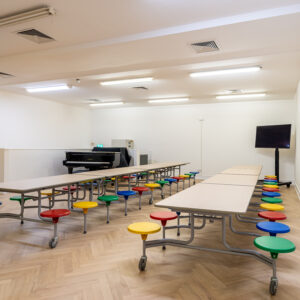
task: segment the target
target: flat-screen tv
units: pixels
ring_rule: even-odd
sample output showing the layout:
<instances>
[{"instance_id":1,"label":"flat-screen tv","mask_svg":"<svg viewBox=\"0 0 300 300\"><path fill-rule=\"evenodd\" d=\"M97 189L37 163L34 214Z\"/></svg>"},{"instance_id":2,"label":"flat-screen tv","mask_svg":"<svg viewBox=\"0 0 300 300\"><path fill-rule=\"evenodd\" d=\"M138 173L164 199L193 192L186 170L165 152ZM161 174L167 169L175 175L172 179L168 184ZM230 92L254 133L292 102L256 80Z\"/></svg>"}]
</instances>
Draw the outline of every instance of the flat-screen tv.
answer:
<instances>
[{"instance_id":1,"label":"flat-screen tv","mask_svg":"<svg viewBox=\"0 0 300 300\"><path fill-rule=\"evenodd\" d=\"M277 125L261 126L257 126L256 133L256 140L255 147L258 148L290 148L291 125L292 124L286 124L284 125Z\"/></svg>"}]
</instances>

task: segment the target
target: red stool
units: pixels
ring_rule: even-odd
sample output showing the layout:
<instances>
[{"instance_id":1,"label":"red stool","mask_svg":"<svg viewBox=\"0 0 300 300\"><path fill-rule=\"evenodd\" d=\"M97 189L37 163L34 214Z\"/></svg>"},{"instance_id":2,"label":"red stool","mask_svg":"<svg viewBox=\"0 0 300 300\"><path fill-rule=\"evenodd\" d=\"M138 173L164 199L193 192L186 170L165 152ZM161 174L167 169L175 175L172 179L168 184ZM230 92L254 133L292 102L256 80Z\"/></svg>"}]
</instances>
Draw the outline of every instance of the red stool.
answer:
<instances>
[{"instance_id":1,"label":"red stool","mask_svg":"<svg viewBox=\"0 0 300 300\"><path fill-rule=\"evenodd\" d=\"M184 180L184 178L182 177L174 176L176 177L171 177L176 180L177 188L177 192L179 192L179 182L180 180Z\"/></svg>"},{"instance_id":2,"label":"red stool","mask_svg":"<svg viewBox=\"0 0 300 300\"><path fill-rule=\"evenodd\" d=\"M70 185L70 190L71 192L75 192L77 190L77 187L73 185L71 187ZM65 191L68 191L68 187L66 186L67 187L63 187L64 192ZM81 188L79 187L78 187L79 190Z\"/></svg>"},{"instance_id":3,"label":"red stool","mask_svg":"<svg viewBox=\"0 0 300 300\"><path fill-rule=\"evenodd\" d=\"M157 211L159 212L154 212L150 214L150 218L157 220L160 220L163 227L163 239L165 239L165 227L166 225L168 220L170 220L177 219L178 215L177 216L176 212L164 211ZM166 249L165 245L161 248L164 250Z\"/></svg>"},{"instance_id":4,"label":"red stool","mask_svg":"<svg viewBox=\"0 0 300 300\"><path fill-rule=\"evenodd\" d=\"M122 177L124 178L122 179L127 179L128 181L129 177L130 176L126 175ZM136 177L131 175L130 178L131 179L135 178Z\"/></svg>"},{"instance_id":5,"label":"red stool","mask_svg":"<svg viewBox=\"0 0 300 300\"><path fill-rule=\"evenodd\" d=\"M279 192L279 189L277 188L266 188L266 187L262 189L263 191L274 192Z\"/></svg>"},{"instance_id":6,"label":"red stool","mask_svg":"<svg viewBox=\"0 0 300 300\"><path fill-rule=\"evenodd\" d=\"M66 216L70 214L70 210L64 209L52 209L50 210L44 211L40 213L40 216L46 218L51 218L54 225L54 236L49 242L49 247L51 248L55 248L58 242L57 229L57 224L59 220L60 217L62 217Z\"/></svg>"},{"instance_id":7,"label":"red stool","mask_svg":"<svg viewBox=\"0 0 300 300\"><path fill-rule=\"evenodd\" d=\"M287 218L285 214L277 211L263 211L258 213L258 216L262 218L267 219L272 222L275 222L277 220L285 220Z\"/></svg>"},{"instance_id":8,"label":"red stool","mask_svg":"<svg viewBox=\"0 0 300 300\"><path fill-rule=\"evenodd\" d=\"M137 191L139 194L139 209L141 209L141 199L143 192L149 191L149 188L145 187L133 187L132 189L133 191Z\"/></svg>"}]
</instances>

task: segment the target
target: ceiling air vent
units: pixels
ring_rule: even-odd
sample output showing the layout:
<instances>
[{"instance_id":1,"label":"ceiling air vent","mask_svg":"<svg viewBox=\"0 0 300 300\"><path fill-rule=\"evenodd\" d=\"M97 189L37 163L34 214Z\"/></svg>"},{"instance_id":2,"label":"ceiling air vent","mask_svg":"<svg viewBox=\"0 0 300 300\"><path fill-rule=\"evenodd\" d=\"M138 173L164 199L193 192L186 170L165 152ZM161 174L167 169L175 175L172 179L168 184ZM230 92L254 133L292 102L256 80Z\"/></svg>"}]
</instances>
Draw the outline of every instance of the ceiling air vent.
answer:
<instances>
[{"instance_id":1,"label":"ceiling air vent","mask_svg":"<svg viewBox=\"0 0 300 300\"><path fill-rule=\"evenodd\" d=\"M12 75L7 73L1 72L0 73L0 78L6 78L15 77Z\"/></svg>"},{"instance_id":2,"label":"ceiling air vent","mask_svg":"<svg viewBox=\"0 0 300 300\"><path fill-rule=\"evenodd\" d=\"M37 30L32 28L32 29L25 30L17 32L17 34L29 40L38 44L40 44L50 42L55 40L51 37Z\"/></svg>"},{"instance_id":3,"label":"ceiling air vent","mask_svg":"<svg viewBox=\"0 0 300 300\"><path fill-rule=\"evenodd\" d=\"M148 88L144 86L135 86L137 87L133 87L133 89L142 90L148 90Z\"/></svg>"},{"instance_id":4,"label":"ceiling air vent","mask_svg":"<svg viewBox=\"0 0 300 300\"><path fill-rule=\"evenodd\" d=\"M198 53L203 53L215 51L218 51L219 49L217 45L214 41L209 41L205 42L202 42L192 43L191 46L197 54Z\"/></svg>"}]
</instances>

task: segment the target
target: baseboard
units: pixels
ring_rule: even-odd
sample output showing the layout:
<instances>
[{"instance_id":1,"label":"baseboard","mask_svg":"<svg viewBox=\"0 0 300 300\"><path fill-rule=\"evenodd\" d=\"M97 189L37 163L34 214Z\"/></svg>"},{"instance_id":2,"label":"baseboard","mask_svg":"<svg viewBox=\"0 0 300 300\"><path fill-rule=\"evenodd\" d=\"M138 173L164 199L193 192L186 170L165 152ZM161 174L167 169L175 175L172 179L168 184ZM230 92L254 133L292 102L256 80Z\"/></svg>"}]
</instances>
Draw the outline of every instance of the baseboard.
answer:
<instances>
[{"instance_id":1,"label":"baseboard","mask_svg":"<svg viewBox=\"0 0 300 300\"><path fill-rule=\"evenodd\" d=\"M295 188L299 201L300 199L300 190L299 186L295 183Z\"/></svg>"}]
</instances>

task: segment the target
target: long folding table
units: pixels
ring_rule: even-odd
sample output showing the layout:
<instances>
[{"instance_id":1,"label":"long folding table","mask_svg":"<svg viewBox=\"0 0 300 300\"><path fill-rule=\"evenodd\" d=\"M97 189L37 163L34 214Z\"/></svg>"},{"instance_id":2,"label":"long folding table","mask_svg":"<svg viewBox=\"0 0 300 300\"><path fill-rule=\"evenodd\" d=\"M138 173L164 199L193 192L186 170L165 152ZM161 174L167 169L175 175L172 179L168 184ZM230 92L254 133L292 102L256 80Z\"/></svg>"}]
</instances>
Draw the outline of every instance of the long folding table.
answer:
<instances>
[{"instance_id":1,"label":"long folding table","mask_svg":"<svg viewBox=\"0 0 300 300\"><path fill-rule=\"evenodd\" d=\"M101 180L107 177L115 177L137 173L154 169L173 167L185 165L188 162L168 162L166 163L157 163L148 165L117 168L95 171L61 175L44 177L29 179L7 182L0 182L0 192L4 192L17 193L21 195L21 210L20 214L4 213L0 213L0 218L11 218L36 222L45 221L40 215L42 207L42 196L41 191L47 189L53 189L52 198L53 204L55 200L55 188L66 186L68 187L68 208L71 209L70 189L71 185L77 185L83 182L91 182L96 181L99 185ZM24 199L28 195L32 200L38 201L38 220L24 217L24 206L25 202ZM37 195L32 195L32 193L37 193ZM31 206L30 208L35 208L35 206ZM31 195L27 194L31 192Z\"/></svg>"},{"instance_id":2,"label":"long folding table","mask_svg":"<svg viewBox=\"0 0 300 300\"><path fill-rule=\"evenodd\" d=\"M186 240L182 240L166 238L155 240L143 241L143 254L138 265L145 267L147 259L146 250L148 248L168 245L173 246L227 254L251 256L273 268L273 277L276 277L276 264L274 260L252 249L242 249L230 246L226 239L226 225L228 220L231 231L237 234L243 234L259 236L257 233L240 232L233 229L232 222L232 216L236 214L242 214L246 213L259 176L261 171L261 166L238 166L226 170L206 180L155 204L156 207L162 208L166 208L179 213L188 213L190 217L190 224L181 226L181 227L190 229L190 237ZM221 232L224 249L216 248L209 248L198 245L191 245L194 239L195 230L204 228L207 219L212 219L221 220ZM199 226L195 226L195 218L201 218L203 223ZM179 226L168 226L162 230L176 228Z\"/></svg>"}]
</instances>

